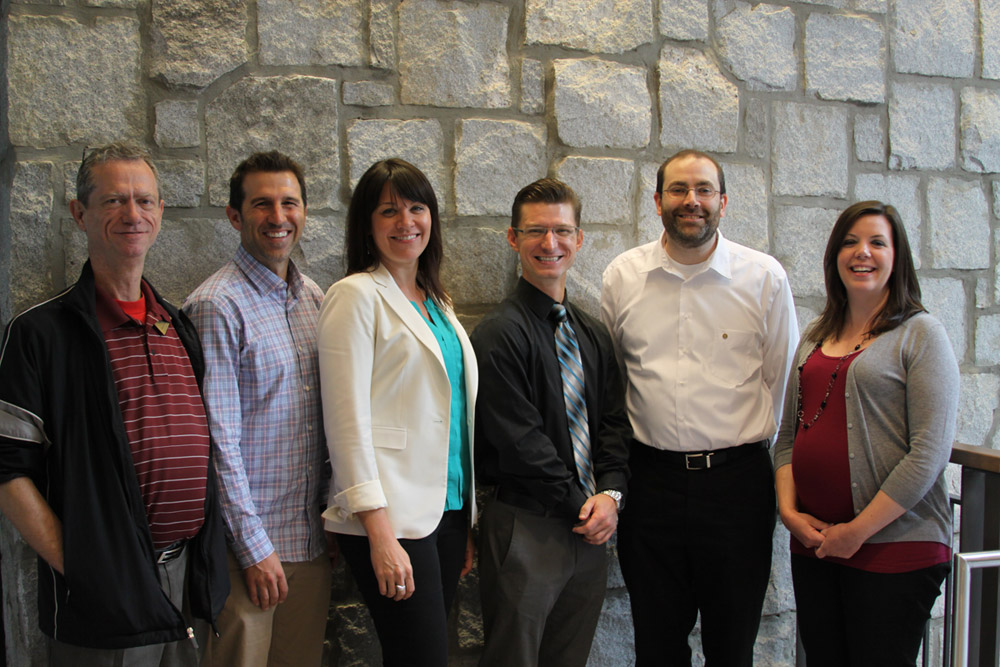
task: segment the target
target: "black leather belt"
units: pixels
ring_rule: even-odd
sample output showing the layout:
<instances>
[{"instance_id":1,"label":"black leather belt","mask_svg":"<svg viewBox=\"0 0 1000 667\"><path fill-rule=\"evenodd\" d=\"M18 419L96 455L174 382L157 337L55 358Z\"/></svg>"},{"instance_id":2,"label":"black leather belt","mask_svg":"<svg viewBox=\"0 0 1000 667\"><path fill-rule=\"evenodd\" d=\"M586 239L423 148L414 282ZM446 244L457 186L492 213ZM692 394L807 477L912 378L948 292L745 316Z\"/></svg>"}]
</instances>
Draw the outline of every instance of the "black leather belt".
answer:
<instances>
[{"instance_id":1,"label":"black leather belt","mask_svg":"<svg viewBox=\"0 0 1000 667\"><path fill-rule=\"evenodd\" d=\"M188 541L186 538L182 540L179 540L162 549L155 552L157 564L164 564L176 559L176 558L180 556L186 546Z\"/></svg>"},{"instance_id":2,"label":"black leather belt","mask_svg":"<svg viewBox=\"0 0 1000 667\"><path fill-rule=\"evenodd\" d=\"M644 457L659 464L688 471L699 471L717 468L746 457L767 447L769 440L763 440L723 449L695 452L680 452L658 449L644 444L636 440L633 446L633 455L638 454L640 459Z\"/></svg>"}]
</instances>

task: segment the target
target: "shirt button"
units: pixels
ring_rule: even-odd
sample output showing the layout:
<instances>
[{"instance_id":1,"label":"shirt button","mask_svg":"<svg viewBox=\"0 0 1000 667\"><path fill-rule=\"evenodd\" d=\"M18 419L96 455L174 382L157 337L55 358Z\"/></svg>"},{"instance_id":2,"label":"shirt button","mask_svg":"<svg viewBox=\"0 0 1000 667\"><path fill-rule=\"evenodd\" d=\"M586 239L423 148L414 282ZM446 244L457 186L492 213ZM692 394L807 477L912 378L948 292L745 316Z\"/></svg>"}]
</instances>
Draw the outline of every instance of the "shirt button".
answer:
<instances>
[{"instance_id":1,"label":"shirt button","mask_svg":"<svg viewBox=\"0 0 1000 667\"><path fill-rule=\"evenodd\" d=\"M307 392L311 390L311 388L309 385L305 385L303 390Z\"/></svg>"},{"instance_id":2,"label":"shirt button","mask_svg":"<svg viewBox=\"0 0 1000 667\"><path fill-rule=\"evenodd\" d=\"M853 429L853 425L852 423L848 423L847 426L848 430Z\"/></svg>"},{"instance_id":3,"label":"shirt button","mask_svg":"<svg viewBox=\"0 0 1000 667\"><path fill-rule=\"evenodd\" d=\"M855 482L851 484L853 488L858 488L858 484L859 483Z\"/></svg>"},{"instance_id":4,"label":"shirt button","mask_svg":"<svg viewBox=\"0 0 1000 667\"><path fill-rule=\"evenodd\" d=\"M850 398L850 396L849 392L845 392L845 398Z\"/></svg>"},{"instance_id":5,"label":"shirt button","mask_svg":"<svg viewBox=\"0 0 1000 667\"><path fill-rule=\"evenodd\" d=\"M850 459L854 459L855 458L855 454L854 453L850 453L849 456Z\"/></svg>"}]
</instances>

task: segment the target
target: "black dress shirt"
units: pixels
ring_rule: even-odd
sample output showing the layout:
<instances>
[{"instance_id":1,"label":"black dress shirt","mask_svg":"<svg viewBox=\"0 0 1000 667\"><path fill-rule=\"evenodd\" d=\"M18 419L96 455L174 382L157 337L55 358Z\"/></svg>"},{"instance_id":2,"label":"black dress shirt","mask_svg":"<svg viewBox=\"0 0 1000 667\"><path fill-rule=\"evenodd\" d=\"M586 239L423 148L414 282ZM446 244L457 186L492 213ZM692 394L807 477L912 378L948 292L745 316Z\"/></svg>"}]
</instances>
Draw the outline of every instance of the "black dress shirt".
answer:
<instances>
[{"instance_id":1,"label":"black dress shirt","mask_svg":"<svg viewBox=\"0 0 1000 667\"><path fill-rule=\"evenodd\" d=\"M554 336L556 322L550 314L554 300L521 278L512 294L499 307L484 318L470 336L479 363L479 391L476 408L475 451L477 481L498 486L506 496L514 494L532 499L548 512L567 517L575 523L587 495L578 481L568 426ZM602 323L564 301L570 322L578 338L585 377L585 389L593 466L597 491L611 489L626 493L628 476L627 460L632 430L624 407L624 385L608 332Z\"/></svg>"}]
</instances>

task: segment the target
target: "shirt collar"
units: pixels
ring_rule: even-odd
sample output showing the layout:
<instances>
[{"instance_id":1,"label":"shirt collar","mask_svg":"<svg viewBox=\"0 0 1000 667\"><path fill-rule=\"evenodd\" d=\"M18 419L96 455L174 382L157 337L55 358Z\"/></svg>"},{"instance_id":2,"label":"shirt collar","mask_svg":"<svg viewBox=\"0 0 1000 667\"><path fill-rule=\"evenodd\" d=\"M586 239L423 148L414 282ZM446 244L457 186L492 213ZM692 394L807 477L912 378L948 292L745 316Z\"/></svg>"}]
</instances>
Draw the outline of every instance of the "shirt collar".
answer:
<instances>
[{"instance_id":1,"label":"shirt collar","mask_svg":"<svg viewBox=\"0 0 1000 667\"><path fill-rule=\"evenodd\" d=\"M534 286L522 277L520 277L517 284L515 291L518 297L526 306L531 313L542 320L549 320L552 308L556 302L551 297ZM572 320L572 310L569 303L568 292L564 296L563 305L566 306L568 315Z\"/></svg>"},{"instance_id":2,"label":"shirt collar","mask_svg":"<svg viewBox=\"0 0 1000 667\"><path fill-rule=\"evenodd\" d=\"M240 244L237 249L234 261L239 269L244 273L259 294L266 294L287 286L289 294L293 297L297 297L303 283L301 275L291 258L288 265L287 283L271 270L256 259Z\"/></svg>"},{"instance_id":3,"label":"shirt collar","mask_svg":"<svg viewBox=\"0 0 1000 667\"><path fill-rule=\"evenodd\" d=\"M717 243L704 269L699 274L710 270L727 279L732 279L730 249L730 242L724 238L721 230L717 230ZM676 263L667 253L663 243L662 233L657 245L657 252L650 255L647 259L647 264L644 268L647 272L659 268L676 275L672 268Z\"/></svg>"},{"instance_id":4,"label":"shirt collar","mask_svg":"<svg viewBox=\"0 0 1000 667\"><path fill-rule=\"evenodd\" d=\"M115 299L95 284L97 318L102 331L107 332L127 324L135 322L124 311ZM141 282L141 291L145 301L147 316L147 321L141 323L144 327L149 320L149 313L158 321L171 321L170 316L163 307L156 299L152 289L144 279Z\"/></svg>"}]
</instances>

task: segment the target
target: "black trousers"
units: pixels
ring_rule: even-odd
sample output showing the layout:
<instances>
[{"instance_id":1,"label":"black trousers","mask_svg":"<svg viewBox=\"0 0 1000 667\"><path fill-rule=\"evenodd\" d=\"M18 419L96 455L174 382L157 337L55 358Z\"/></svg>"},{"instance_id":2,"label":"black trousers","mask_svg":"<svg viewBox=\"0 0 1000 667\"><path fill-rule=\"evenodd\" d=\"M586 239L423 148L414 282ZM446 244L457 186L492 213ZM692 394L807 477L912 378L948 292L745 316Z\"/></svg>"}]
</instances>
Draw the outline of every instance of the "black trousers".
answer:
<instances>
[{"instance_id":1,"label":"black trousers","mask_svg":"<svg viewBox=\"0 0 1000 667\"><path fill-rule=\"evenodd\" d=\"M461 510L445 512L434 532L422 539L400 539L399 543L409 556L413 570L415 592L409 599L398 601L380 595L371 560L368 537L337 534L337 541L371 614L382 649L383 664L387 666L408 665L423 667L446 666L448 659L447 617L452 605L464 559L468 527L468 515Z\"/></svg>"},{"instance_id":2,"label":"black trousers","mask_svg":"<svg viewBox=\"0 0 1000 667\"><path fill-rule=\"evenodd\" d=\"M799 629L809 667L914 667L919 650L925 624L951 565L947 563L905 573L873 573L811 557L792 555L791 560Z\"/></svg>"},{"instance_id":3,"label":"black trousers","mask_svg":"<svg viewBox=\"0 0 1000 667\"><path fill-rule=\"evenodd\" d=\"M687 640L700 610L702 643L707 667L740 667L753 665L753 651L771 567L772 537L776 518L773 473L767 449L760 448L715 469L688 471L646 445L634 442L630 459L631 478L626 506L620 518L618 543L620 564L630 596L635 634L636 666L690 666L691 654Z\"/></svg>"}]
</instances>

